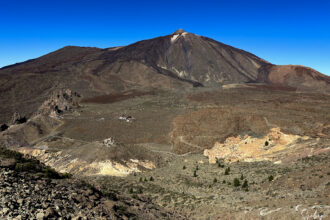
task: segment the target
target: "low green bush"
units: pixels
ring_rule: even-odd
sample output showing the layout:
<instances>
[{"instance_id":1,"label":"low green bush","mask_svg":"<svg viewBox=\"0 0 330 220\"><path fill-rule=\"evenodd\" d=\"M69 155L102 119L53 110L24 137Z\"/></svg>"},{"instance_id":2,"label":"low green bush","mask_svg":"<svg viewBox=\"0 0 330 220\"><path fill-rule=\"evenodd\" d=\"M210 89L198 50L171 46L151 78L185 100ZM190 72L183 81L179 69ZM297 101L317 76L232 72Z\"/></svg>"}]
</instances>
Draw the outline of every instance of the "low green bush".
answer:
<instances>
[{"instance_id":1,"label":"low green bush","mask_svg":"<svg viewBox=\"0 0 330 220\"><path fill-rule=\"evenodd\" d=\"M273 181L274 179L274 178L271 174L268 178L269 182Z\"/></svg>"},{"instance_id":2,"label":"low green bush","mask_svg":"<svg viewBox=\"0 0 330 220\"><path fill-rule=\"evenodd\" d=\"M25 158L24 155L18 152L4 148L0 148L0 156L6 158L11 158L16 160L16 164L14 170L18 172L22 172L39 173L44 176L51 178L70 178L71 174L67 173L61 174L56 171L52 168L43 164L38 160L34 158Z\"/></svg>"},{"instance_id":3,"label":"low green bush","mask_svg":"<svg viewBox=\"0 0 330 220\"><path fill-rule=\"evenodd\" d=\"M230 171L230 167L229 167L225 169L225 173L223 174L228 175L229 175Z\"/></svg>"},{"instance_id":4,"label":"low green bush","mask_svg":"<svg viewBox=\"0 0 330 220\"><path fill-rule=\"evenodd\" d=\"M240 186L240 182L238 178L234 178L233 183L234 186L236 187Z\"/></svg>"},{"instance_id":5,"label":"low green bush","mask_svg":"<svg viewBox=\"0 0 330 220\"><path fill-rule=\"evenodd\" d=\"M249 181L245 180L242 186L242 188L248 188L248 182Z\"/></svg>"}]
</instances>

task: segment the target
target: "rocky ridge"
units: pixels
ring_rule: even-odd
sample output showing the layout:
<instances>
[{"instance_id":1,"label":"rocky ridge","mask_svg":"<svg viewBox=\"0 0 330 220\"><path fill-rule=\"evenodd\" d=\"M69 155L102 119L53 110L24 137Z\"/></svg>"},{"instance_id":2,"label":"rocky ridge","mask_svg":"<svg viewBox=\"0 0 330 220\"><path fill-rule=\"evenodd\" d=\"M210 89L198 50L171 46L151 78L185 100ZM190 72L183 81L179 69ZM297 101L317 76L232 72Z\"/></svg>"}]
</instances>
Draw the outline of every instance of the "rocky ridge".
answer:
<instances>
[{"instance_id":1,"label":"rocky ridge","mask_svg":"<svg viewBox=\"0 0 330 220\"><path fill-rule=\"evenodd\" d=\"M107 219L113 216L114 212L106 209L106 198L102 198L102 194L85 183L75 179L71 179L69 174L61 174L40 162L32 157L25 157L20 153L6 149L0 147L0 218L13 219L86 219L94 218L97 219Z\"/></svg>"},{"instance_id":2,"label":"rocky ridge","mask_svg":"<svg viewBox=\"0 0 330 220\"><path fill-rule=\"evenodd\" d=\"M161 217L168 219L185 219L183 216L170 210L166 210L161 207L151 204L150 198L143 196L136 198L127 197L125 193L116 191L116 189L109 189L101 191L97 189L82 179L73 178L68 174L61 174L40 162L32 157L26 157L17 152L2 148L0 148L0 219L13 219L17 220L24 219L73 219L75 220L90 219L158 219Z\"/></svg>"}]
</instances>

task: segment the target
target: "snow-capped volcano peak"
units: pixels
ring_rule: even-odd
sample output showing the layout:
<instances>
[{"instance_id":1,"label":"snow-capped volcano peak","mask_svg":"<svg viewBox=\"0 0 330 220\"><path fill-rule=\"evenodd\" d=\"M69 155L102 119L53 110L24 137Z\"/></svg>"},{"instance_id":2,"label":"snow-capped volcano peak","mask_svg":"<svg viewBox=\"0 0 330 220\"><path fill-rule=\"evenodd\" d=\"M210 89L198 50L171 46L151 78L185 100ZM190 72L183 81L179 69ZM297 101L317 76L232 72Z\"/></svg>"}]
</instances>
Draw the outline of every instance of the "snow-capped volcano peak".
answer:
<instances>
[{"instance_id":1,"label":"snow-capped volcano peak","mask_svg":"<svg viewBox=\"0 0 330 220\"><path fill-rule=\"evenodd\" d=\"M182 29L180 29L176 30L173 34L172 32L172 35L179 35L185 33L186 31Z\"/></svg>"},{"instance_id":2,"label":"snow-capped volcano peak","mask_svg":"<svg viewBox=\"0 0 330 220\"><path fill-rule=\"evenodd\" d=\"M188 34L188 32L186 32L186 31L182 29L180 29L176 30L173 34L172 32L171 42L174 43L179 37L184 36Z\"/></svg>"}]
</instances>

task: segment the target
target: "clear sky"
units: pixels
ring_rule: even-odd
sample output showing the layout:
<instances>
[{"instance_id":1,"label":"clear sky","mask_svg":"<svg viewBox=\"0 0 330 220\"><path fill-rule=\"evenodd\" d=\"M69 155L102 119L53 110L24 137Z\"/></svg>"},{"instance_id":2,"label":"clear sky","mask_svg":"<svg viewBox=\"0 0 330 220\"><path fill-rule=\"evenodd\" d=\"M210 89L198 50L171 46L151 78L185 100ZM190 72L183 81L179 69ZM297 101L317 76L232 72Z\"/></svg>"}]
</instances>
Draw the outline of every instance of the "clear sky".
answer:
<instances>
[{"instance_id":1,"label":"clear sky","mask_svg":"<svg viewBox=\"0 0 330 220\"><path fill-rule=\"evenodd\" d=\"M330 0L224 0L213 1L207 0L194 1L178 0L157 1L97 0L90 1L78 0L44 0L40 1L28 0L0 0L0 67L29 59L38 57L67 45L84 46L93 46L102 48L129 44L141 40L169 34L180 28L190 32L209 37L219 41L250 52L275 64L299 64L311 67L325 74L330 75Z\"/></svg>"}]
</instances>

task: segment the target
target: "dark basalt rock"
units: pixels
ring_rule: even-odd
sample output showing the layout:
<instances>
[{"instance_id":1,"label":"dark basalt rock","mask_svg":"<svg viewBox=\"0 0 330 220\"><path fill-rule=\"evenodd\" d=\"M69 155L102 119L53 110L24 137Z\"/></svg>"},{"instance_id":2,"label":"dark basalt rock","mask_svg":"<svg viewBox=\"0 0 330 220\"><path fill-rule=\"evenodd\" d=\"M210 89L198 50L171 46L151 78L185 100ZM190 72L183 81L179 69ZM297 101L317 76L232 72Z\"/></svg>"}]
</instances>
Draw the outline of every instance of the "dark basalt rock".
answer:
<instances>
[{"instance_id":1,"label":"dark basalt rock","mask_svg":"<svg viewBox=\"0 0 330 220\"><path fill-rule=\"evenodd\" d=\"M8 129L10 127L6 124L2 124L0 127L0 131L4 131Z\"/></svg>"}]
</instances>

